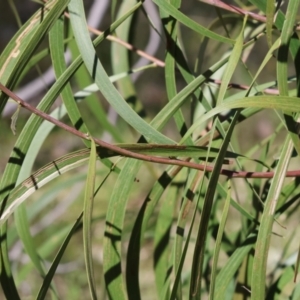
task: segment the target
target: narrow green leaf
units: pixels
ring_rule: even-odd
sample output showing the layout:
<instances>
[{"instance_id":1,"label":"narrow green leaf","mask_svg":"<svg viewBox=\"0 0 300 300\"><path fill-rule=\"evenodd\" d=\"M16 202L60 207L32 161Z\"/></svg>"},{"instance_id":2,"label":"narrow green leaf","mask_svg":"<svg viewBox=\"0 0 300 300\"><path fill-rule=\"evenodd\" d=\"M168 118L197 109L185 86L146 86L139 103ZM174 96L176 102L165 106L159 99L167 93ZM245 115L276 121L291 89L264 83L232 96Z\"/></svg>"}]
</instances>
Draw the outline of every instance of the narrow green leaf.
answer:
<instances>
[{"instance_id":1,"label":"narrow green leaf","mask_svg":"<svg viewBox=\"0 0 300 300\"><path fill-rule=\"evenodd\" d=\"M127 159L119 175L116 183L113 189L106 215L106 223L104 243L103 264L106 287L110 298L114 299L126 300L127 298L125 286L122 276L121 259L120 255L121 251L121 241L123 230L123 225L129 193L135 178L137 171L141 165L140 161L129 159ZM135 274L130 275L135 277Z\"/></svg>"},{"instance_id":2,"label":"narrow green leaf","mask_svg":"<svg viewBox=\"0 0 300 300\"><path fill-rule=\"evenodd\" d=\"M218 105L222 103L225 96L225 94L228 88L228 85L237 66L240 59L241 53L242 55L244 36L244 31L247 20L247 17L245 17L241 31L234 44L234 46L228 61L225 72L224 71L223 77L218 96L216 105Z\"/></svg>"},{"instance_id":3,"label":"narrow green leaf","mask_svg":"<svg viewBox=\"0 0 300 300\"><path fill-rule=\"evenodd\" d=\"M69 4L70 18L77 44L90 75L95 81L103 95L121 117L136 130L148 139L149 142L154 142L164 144L174 144L174 142L170 139L161 134L134 112L109 80L108 76L96 55L95 50L89 37L85 19L83 4L80 0L71 0ZM133 7L136 9L141 5L141 1Z\"/></svg>"},{"instance_id":4,"label":"narrow green leaf","mask_svg":"<svg viewBox=\"0 0 300 300\"><path fill-rule=\"evenodd\" d=\"M163 193L178 173L181 168L171 166L167 168L167 169L154 184L150 192L145 199L141 208L138 213L136 220L133 227L132 232L129 243L128 249L126 269L126 280L128 295L129 299L141 299L139 280L138 271L139 273L139 262L140 252L141 246L143 242L145 232L149 221L157 205L159 200Z\"/></svg>"},{"instance_id":5,"label":"narrow green leaf","mask_svg":"<svg viewBox=\"0 0 300 300\"><path fill-rule=\"evenodd\" d=\"M288 95L288 83L286 79L288 75L288 53L290 41L293 34L295 21L296 21L297 14L300 1L296 0L297 1L290 1L288 4L285 22L284 22L281 34L281 45L278 52L277 67L277 73L278 87L280 95L284 96ZM294 116L289 112L285 112L285 121L291 138L293 142L298 155L300 155L300 143L298 134L294 120L298 118L298 116ZM298 49L299 52L299 46Z\"/></svg>"},{"instance_id":6,"label":"narrow green leaf","mask_svg":"<svg viewBox=\"0 0 300 300\"><path fill-rule=\"evenodd\" d=\"M86 104L89 109L90 113L94 118L96 122L98 122L99 126L102 130L106 130L112 136L116 142L123 142L120 134L116 127L111 124L108 120L107 114L101 103L97 94L95 93L99 91L99 89L96 84L92 83L88 72L84 66L81 66L75 74L75 78L77 85L81 90L74 95L75 100L79 103L80 101L85 99ZM73 57L76 57L81 54L79 52L75 41L73 41L69 44L69 48L71 52ZM96 133L99 134L99 129ZM72 32L69 33L72 35ZM70 29L71 32L71 26Z\"/></svg>"},{"instance_id":7,"label":"narrow green leaf","mask_svg":"<svg viewBox=\"0 0 300 300\"><path fill-rule=\"evenodd\" d=\"M23 244L26 252L29 256L36 269L37 269L41 276L45 276L45 271L43 266L42 265L40 258L36 250L36 247L35 242L30 232L30 225L27 218L26 208L24 206L20 206L16 211L14 217L15 215L15 225L17 229L18 233Z\"/></svg>"},{"instance_id":8,"label":"narrow green leaf","mask_svg":"<svg viewBox=\"0 0 300 300\"><path fill-rule=\"evenodd\" d=\"M251 283L251 299L265 299L265 294L266 272L268 254L272 230L272 226L274 221L274 216L276 211L277 203L284 180L288 165L293 149L293 144L289 137L288 137L285 142L276 168L274 178L273 178L265 204L264 211L262 217L255 249L255 254L253 264L253 271Z\"/></svg>"},{"instance_id":9,"label":"narrow green leaf","mask_svg":"<svg viewBox=\"0 0 300 300\"><path fill-rule=\"evenodd\" d=\"M59 78L67 68L65 61L64 54L64 50L63 35L64 29L63 18L57 19L57 21L52 28L49 33L49 41L51 57L56 78ZM90 133L82 117L75 101L73 97L73 93L70 84L67 84L62 91L61 94L64 104L66 108L71 121L74 127L84 133L86 134ZM83 143L88 147L90 146L90 142L82 138ZM80 126L77 125L80 124Z\"/></svg>"},{"instance_id":10,"label":"narrow green leaf","mask_svg":"<svg viewBox=\"0 0 300 300\"><path fill-rule=\"evenodd\" d=\"M230 205L234 208L245 218L252 222L258 223L258 222L255 217L254 217L241 205L235 201L231 197L230 201ZM225 189L221 183L218 183L218 193L224 198L226 198L228 194L227 193Z\"/></svg>"},{"instance_id":11,"label":"narrow green leaf","mask_svg":"<svg viewBox=\"0 0 300 300\"><path fill-rule=\"evenodd\" d=\"M217 288L215 292L215 298L213 299L220 300L224 300L224 296L232 279L240 266L247 255L251 250L255 244L256 240L256 235L250 234L245 240L242 244L237 247L226 263L222 268L220 272L217 276L216 285Z\"/></svg>"},{"instance_id":12,"label":"narrow green leaf","mask_svg":"<svg viewBox=\"0 0 300 300\"><path fill-rule=\"evenodd\" d=\"M7 231L7 223L6 223L1 226L1 235L2 239L1 243L0 262L0 280L3 292L7 299L14 299L18 300L21 299L18 293L18 292L12 272L11 268L10 261L8 254L8 248L6 235Z\"/></svg>"},{"instance_id":13,"label":"narrow green leaf","mask_svg":"<svg viewBox=\"0 0 300 300\"><path fill-rule=\"evenodd\" d=\"M16 125L18 118L20 109L20 105L18 105L16 110L12 116L11 119L11 129L14 135L16 134Z\"/></svg>"},{"instance_id":14,"label":"narrow green leaf","mask_svg":"<svg viewBox=\"0 0 300 300\"><path fill-rule=\"evenodd\" d=\"M26 211L25 207L21 204L15 212L15 219L17 228L25 249L35 266L44 277L44 271L40 263L40 260L36 251L36 247L34 245L34 241L29 231L29 224L27 218ZM63 28L62 24L59 19L54 25L50 31L50 47L53 59L53 65L56 72L58 76L64 71L66 67L64 62L63 49ZM26 159L26 165L24 165L19 176L19 182L22 177L28 175L26 172L30 173L31 167L30 163L30 159ZM63 91L63 98L72 99L72 93L71 89L67 85L68 89ZM34 149L33 153L30 152L29 156L32 158L32 164L36 156L34 153L37 153L40 147ZM46 136L48 131L44 132L42 130L41 134L45 137L39 140L40 146ZM74 124L80 118L76 114ZM76 110L78 108L73 100L75 107ZM73 121L74 118L70 117Z\"/></svg>"},{"instance_id":15,"label":"narrow green leaf","mask_svg":"<svg viewBox=\"0 0 300 300\"><path fill-rule=\"evenodd\" d=\"M191 170L187 179L187 182L181 207L177 222L176 233L173 249L174 249L174 270L176 277L173 285L172 292L173 298L176 293L176 299L182 299L182 288L180 268L181 261L185 259L182 252L184 241L185 236L184 235L186 224L189 220L190 211L192 207L195 196L199 188L199 185L203 179L203 173L195 170Z\"/></svg>"},{"instance_id":16,"label":"narrow green leaf","mask_svg":"<svg viewBox=\"0 0 300 300\"><path fill-rule=\"evenodd\" d=\"M167 49L165 60L165 73L166 87L169 101L175 97L177 93L176 82L176 78L175 65L177 60L178 65L184 65L185 67L188 65L184 58L184 56L179 46L177 38L177 31L178 25L176 19L168 15L166 11L160 10L161 18L165 20L164 23L165 31L167 36L166 37L168 41L167 45ZM181 109L174 114L174 119L176 123L178 130L183 137L187 129L187 127ZM181 0L175 0L170 2L172 6L174 6L177 10L181 4ZM188 140L186 144L192 144L192 140ZM184 67L180 69L185 69ZM186 69L188 70L188 66Z\"/></svg>"},{"instance_id":17,"label":"narrow green leaf","mask_svg":"<svg viewBox=\"0 0 300 300\"><path fill-rule=\"evenodd\" d=\"M290 1L287 9L285 22L284 22L281 35L281 46L278 51L277 70L277 74L278 86L280 93L280 95L284 96L288 95L288 88L286 79L287 77L287 70L288 48L291 37L293 33L295 20L296 20L297 14L298 9L300 1L296 0L294 1Z\"/></svg>"},{"instance_id":18,"label":"narrow green leaf","mask_svg":"<svg viewBox=\"0 0 300 300\"><path fill-rule=\"evenodd\" d=\"M239 115L237 111L234 117L224 138L222 145L220 149L219 155L216 160L215 165L208 184L209 187L206 192L204 200L204 204L198 229L196 242L193 259L191 280L190 289L190 299L199 299L201 292L201 286L204 256L206 240L208 226L214 197L218 181L220 169L221 169L224 157L224 155L230 141L231 136Z\"/></svg>"},{"instance_id":19,"label":"narrow green leaf","mask_svg":"<svg viewBox=\"0 0 300 300\"><path fill-rule=\"evenodd\" d=\"M192 230L194 226L197 211L201 196L201 192L203 185L203 181L202 179L199 189L199 193L196 205L195 205L192 218L191 217L191 222L190 226L186 239L184 247L182 251L182 255L181 255L179 263L177 267L175 279L173 285L172 292L171 290L170 300L176 300L177 290L178 290L179 282L181 279L182 271L185 260L187 253L188 248L191 241ZM191 294L189 297L190 297L191 300ZM193 263L192 266L193 268ZM166 294L167 290L165 293Z\"/></svg>"},{"instance_id":20,"label":"narrow green leaf","mask_svg":"<svg viewBox=\"0 0 300 300\"><path fill-rule=\"evenodd\" d=\"M291 300L297 300L300 296L300 291L299 284L296 284L291 297Z\"/></svg>"},{"instance_id":21,"label":"narrow green leaf","mask_svg":"<svg viewBox=\"0 0 300 300\"><path fill-rule=\"evenodd\" d=\"M234 100L229 100L225 101L220 105L216 107L201 117L191 126L186 134L180 142L182 144L202 122L204 122L217 114L228 109L239 108L248 108L250 107L259 108L280 109L284 111L296 112L300 112L300 103L299 98L295 97L283 96L257 96L255 97L248 97L240 99Z\"/></svg>"},{"instance_id":22,"label":"narrow green leaf","mask_svg":"<svg viewBox=\"0 0 300 300\"><path fill-rule=\"evenodd\" d=\"M126 71L130 69L130 65L129 56L128 50L121 45L114 42L111 47L112 67L114 74L118 74ZM143 114L143 107L140 101L137 97L136 91L131 78L127 76L117 82L118 90L125 100L131 99L130 100L132 107L139 115ZM133 14L123 22L123 24L116 31L117 37L124 41L129 42L131 25L133 18ZM121 5L118 11L117 18L121 17L125 13L136 3L136 0L124 0Z\"/></svg>"},{"instance_id":23,"label":"narrow green leaf","mask_svg":"<svg viewBox=\"0 0 300 300\"><path fill-rule=\"evenodd\" d=\"M270 49L272 45L272 40L273 22L275 14L275 10L274 1L272 0L267 0L266 3L266 32L267 42Z\"/></svg>"},{"instance_id":24,"label":"narrow green leaf","mask_svg":"<svg viewBox=\"0 0 300 300\"><path fill-rule=\"evenodd\" d=\"M67 235L56 255L51 266L48 271L45 277L44 278L43 283L40 289L36 298L37 300L41 300L45 299L48 290L55 274L55 272L69 243L70 240L73 235L81 222L82 217L83 213L81 213Z\"/></svg>"},{"instance_id":25,"label":"narrow green leaf","mask_svg":"<svg viewBox=\"0 0 300 300\"><path fill-rule=\"evenodd\" d=\"M299 272L300 258L300 247L299 245L297 256L297 260L295 266L294 278L294 282L296 282L298 273Z\"/></svg>"},{"instance_id":26,"label":"narrow green leaf","mask_svg":"<svg viewBox=\"0 0 300 300\"><path fill-rule=\"evenodd\" d=\"M168 14L175 18L178 21L189 28L200 34L208 37L217 41L225 43L234 44L234 41L230 39L215 33L211 31L205 27L200 25L179 11L173 6L166 1L162 0L153 0L154 4L155 3Z\"/></svg>"},{"instance_id":27,"label":"narrow green leaf","mask_svg":"<svg viewBox=\"0 0 300 300\"><path fill-rule=\"evenodd\" d=\"M158 299L163 299L162 294L166 279L168 275L169 268L168 267L168 263L170 259L171 238L170 233L173 221L174 208L177 204L178 193L178 189L175 187L170 187L168 192L160 207L159 212L156 223L154 235L154 263L155 279L157 294L159 295Z\"/></svg>"},{"instance_id":28,"label":"narrow green leaf","mask_svg":"<svg viewBox=\"0 0 300 300\"><path fill-rule=\"evenodd\" d=\"M86 268L88 281L91 297L93 299L97 299L96 291L96 287L94 275L93 259L92 254L92 246L91 235L92 237L91 228L91 223L93 210L94 194L95 179L96 171L96 147L95 143L93 139L91 139L91 150L89 160L88 171L86 183L84 199L83 220L83 233L84 255Z\"/></svg>"},{"instance_id":29,"label":"narrow green leaf","mask_svg":"<svg viewBox=\"0 0 300 300\"><path fill-rule=\"evenodd\" d=\"M228 181L227 188L227 196L225 201L221 219L219 226L218 231L216 242L214 249L213 259L212 266L210 286L209 299L214 299L214 295L216 286L217 266L220 251L221 247L222 238L224 233L226 221L227 221L228 213L230 205L231 199L231 185L230 181Z\"/></svg>"}]
</instances>

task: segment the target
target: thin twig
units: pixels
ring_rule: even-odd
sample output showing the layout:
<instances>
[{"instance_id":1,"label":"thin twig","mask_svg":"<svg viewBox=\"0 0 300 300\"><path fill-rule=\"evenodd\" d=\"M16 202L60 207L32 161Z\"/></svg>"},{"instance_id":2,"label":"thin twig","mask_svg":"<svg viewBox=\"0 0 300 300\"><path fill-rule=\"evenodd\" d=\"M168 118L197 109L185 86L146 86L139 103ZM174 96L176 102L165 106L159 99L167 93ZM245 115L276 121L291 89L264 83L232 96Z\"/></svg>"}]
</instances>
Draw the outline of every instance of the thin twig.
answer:
<instances>
[{"instance_id":1,"label":"thin twig","mask_svg":"<svg viewBox=\"0 0 300 300\"><path fill-rule=\"evenodd\" d=\"M200 2L205 3L209 5L223 9L234 13L239 14L243 16L247 16L246 15L255 20L259 21L263 23L266 23L266 17L240 8L233 5L224 3L223 1L217 0L199 0Z\"/></svg>"},{"instance_id":2,"label":"thin twig","mask_svg":"<svg viewBox=\"0 0 300 300\"><path fill-rule=\"evenodd\" d=\"M151 156L133 152L105 142L99 139L93 138L96 144L119 155L131 158L137 159L154 163L158 163L168 165L174 165L196 169L198 170L212 172L214 167L182 160L176 159L160 158L162 157ZM12 99L18 103L21 106L33 113L63 129L83 139L89 140L92 138L87 134L85 134L66 124L60 121L41 111L27 103L6 87L0 83L0 89ZM220 174L232 178L271 178L274 176L274 172L256 172L238 171L234 171L226 169L221 169ZM300 170L296 170L292 171L288 171L286 174L286 177L300 177ZM173 146L169 145L165 146L169 148Z\"/></svg>"},{"instance_id":3,"label":"thin twig","mask_svg":"<svg viewBox=\"0 0 300 300\"><path fill-rule=\"evenodd\" d=\"M259 22L266 23L267 18L264 16L245 10L233 5L224 3L223 1L217 0L197 0L203 3L223 9L234 13L239 14L243 16L248 16L254 20L261 21ZM299 30L300 29L300 25L297 24L295 27L295 30Z\"/></svg>"},{"instance_id":4,"label":"thin twig","mask_svg":"<svg viewBox=\"0 0 300 300\"><path fill-rule=\"evenodd\" d=\"M154 63L158 66L163 67L165 66L165 63L158 59L150 55L145 52L126 42L122 40L117 37L111 35L107 35L106 38L111 41L116 42L131 51L134 52L140 56L145 58ZM89 31L95 34L95 35L99 35L103 33L103 32L92 27L88 26ZM65 12L64 15L68 18L69 18L69 14Z\"/></svg>"}]
</instances>

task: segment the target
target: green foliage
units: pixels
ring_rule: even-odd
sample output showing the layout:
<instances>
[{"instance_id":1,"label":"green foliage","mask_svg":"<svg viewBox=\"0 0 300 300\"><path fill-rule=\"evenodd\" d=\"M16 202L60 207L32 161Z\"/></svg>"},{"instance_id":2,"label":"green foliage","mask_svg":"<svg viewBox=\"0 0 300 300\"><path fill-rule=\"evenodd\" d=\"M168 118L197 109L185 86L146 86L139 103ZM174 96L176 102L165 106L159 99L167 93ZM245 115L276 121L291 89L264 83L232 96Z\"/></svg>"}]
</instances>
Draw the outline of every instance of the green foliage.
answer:
<instances>
[{"instance_id":1,"label":"green foliage","mask_svg":"<svg viewBox=\"0 0 300 300\"><path fill-rule=\"evenodd\" d=\"M290 1L284 7L274 7L274 1L237 1L238 9L218 1L153 0L152 7L163 29L161 35L143 1L111 1L111 15L106 15L107 29L92 40L89 34L83 0L60 1L48 0L41 6L11 39L0 55L0 109L1 113L10 98L18 104L11 122L12 132L1 134L1 150L17 135L9 154L2 150L3 172L0 184L0 260L1 296L10 299L167 299L264 299L299 299L300 289L296 284L299 258L298 226L300 178L299 163L300 147L298 121L300 111L299 96L299 63L300 43L298 37L297 14L300 0ZM56 79L35 107L19 98L11 91L32 80L30 71L46 60L53 67ZM145 47L143 40L153 26L160 41L159 59L138 49ZM143 66L133 67L137 56L147 57ZM193 13L205 10L211 23ZM67 65L64 54L69 49L72 61ZM130 74L141 74L141 78L136 82ZM53 107L59 95L63 103ZM10 122L3 114L2 124ZM111 117L115 112L119 118L115 121ZM26 122L21 131L19 122ZM31 115L22 114L25 108Z\"/></svg>"}]
</instances>

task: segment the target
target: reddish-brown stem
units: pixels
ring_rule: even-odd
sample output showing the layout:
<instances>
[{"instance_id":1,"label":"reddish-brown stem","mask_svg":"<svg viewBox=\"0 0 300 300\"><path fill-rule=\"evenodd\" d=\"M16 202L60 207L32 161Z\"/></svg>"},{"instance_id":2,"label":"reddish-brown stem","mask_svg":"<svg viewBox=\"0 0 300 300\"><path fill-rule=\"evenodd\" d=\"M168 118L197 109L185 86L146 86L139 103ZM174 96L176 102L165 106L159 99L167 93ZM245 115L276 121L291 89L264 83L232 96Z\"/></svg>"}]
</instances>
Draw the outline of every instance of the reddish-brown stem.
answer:
<instances>
[{"instance_id":1,"label":"reddish-brown stem","mask_svg":"<svg viewBox=\"0 0 300 300\"><path fill-rule=\"evenodd\" d=\"M174 165L196 169L198 170L212 172L213 170L213 166L209 166L202 164L195 163L187 161L183 161L178 159L172 159L164 158L136 153L105 142L99 139L93 138L96 144L104 148L114 152L122 156L128 157L141 160L150 162L163 164L168 165ZM21 106L33 113L63 129L83 139L89 140L91 137L60 121L41 111L27 103L10 90L0 83L0 89L7 95L15 101ZM238 171L234 171L226 169L222 169L219 174L232 178L271 178L274 176L274 172L256 172ZM300 170L295 170L293 171L287 171L286 177L300 177ZM166 147L170 148L170 145L166 145Z\"/></svg>"},{"instance_id":2,"label":"reddish-brown stem","mask_svg":"<svg viewBox=\"0 0 300 300\"><path fill-rule=\"evenodd\" d=\"M212 6L220 8L231 12L245 16L247 16L246 15L255 20L259 21L263 23L266 23L266 17L249 11L247 11L233 5L224 3L223 1L217 0L199 0L200 2L208 4Z\"/></svg>"},{"instance_id":3,"label":"reddish-brown stem","mask_svg":"<svg viewBox=\"0 0 300 300\"><path fill-rule=\"evenodd\" d=\"M240 84L234 83L229 83L228 86L228 88L232 88L242 90L249 90L250 87L247 85ZM276 89L267 88L262 91L266 94L275 95L279 95L279 91ZM213 83L217 85L221 85L222 84L222 80L219 80L210 78L206 81Z\"/></svg>"},{"instance_id":4,"label":"reddish-brown stem","mask_svg":"<svg viewBox=\"0 0 300 300\"><path fill-rule=\"evenodd\" d=\"M216 0L199 0L200 2L205 3L209 5L223 9L240 15L245 16L247 15L248 16L254 20L261 21L259 22L266 23L266 17L240 8L236 6L229 4L222 2L224 1ZM296 27L295 25L295 30L299 30L300 28L300 27L298 24Z\"/></svg>"},{"instance_id":5,"label":"reddish-brown stem","mask_svg":"<svg viewBox=\"0 0 300 300\"><path fill-rule=\"evenodd\" d=\"M107 35L106 38L106 39L117 43L121 45L131 51L134 52L140 56L141 56L156 64L157 66L164 67L165 65L166 64L162 61L152 56L130 44L115 36L111 35ZM90 26L88 26L88 30L96 35L99 35L103 33L103 32ZM69 14L65 12L64 15L68 18L69 18Z\"/></svg>"}]
</instances>

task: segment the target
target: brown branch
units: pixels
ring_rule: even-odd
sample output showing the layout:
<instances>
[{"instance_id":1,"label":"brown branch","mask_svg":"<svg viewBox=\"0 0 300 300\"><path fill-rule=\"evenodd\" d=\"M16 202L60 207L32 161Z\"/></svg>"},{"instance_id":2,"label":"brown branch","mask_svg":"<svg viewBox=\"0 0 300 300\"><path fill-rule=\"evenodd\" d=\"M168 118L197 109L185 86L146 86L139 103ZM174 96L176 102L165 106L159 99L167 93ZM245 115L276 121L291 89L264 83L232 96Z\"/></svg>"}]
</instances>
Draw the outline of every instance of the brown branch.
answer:
<instances>
[{"instance_id":1,"label":"brown branch","mask_svg":"<svg viewBox=\"0 0 300 300\"><path fill-rule=\"evenodd\" d=\"M136 153L105 142L99 139L93 138L96 144L119 155L127 157L141 160L154 163L158 163L168 165L174 165L196 169L202 171L213 172L213 166L208 166L203 164L199 164L187 161L183 161L178 159L172 159L164 158ZM15 101L21 106L33 113L63 129L83 139L89 140L91 137L60 121L41 111L27 103L6 87L0 83L0 89L7 95ZM274 172L256 172L238 171L234 171L226 169L221 169L220 174L232 178L271 178L274 176ZM300 177L300 170L296 170L292 171L289 171L286 173L286 177ZM172 145L166 145L169 149ZM175 145L174 147L179 147Z\"/></svg>"}]
</instances>

